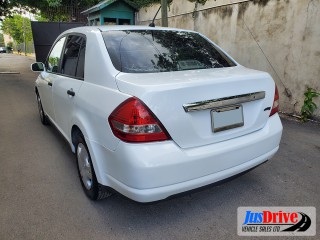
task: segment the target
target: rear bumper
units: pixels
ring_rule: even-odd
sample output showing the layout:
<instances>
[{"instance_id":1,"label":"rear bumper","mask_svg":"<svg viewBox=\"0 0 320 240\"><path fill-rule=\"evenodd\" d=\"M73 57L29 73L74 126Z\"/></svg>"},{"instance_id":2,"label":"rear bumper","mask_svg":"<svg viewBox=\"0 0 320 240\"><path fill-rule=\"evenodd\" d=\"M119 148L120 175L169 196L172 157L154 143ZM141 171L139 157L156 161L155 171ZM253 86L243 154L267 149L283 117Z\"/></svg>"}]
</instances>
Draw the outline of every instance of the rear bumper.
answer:
<instances>
[{"instance_id":1,"label":"rear bumper","mask_svg":"<svg viewBox=\"0 0 320 240\"><path fill-rule=\"evenodd\" d=\"M131 144L120 142L115 152L111 151L94 142L89 143L90 152L93 159L98 180L102 184L113 188L122 194L134 200L141 202L149 202L164 199L172 195L200 187L225 179L254 167L269 159L277 152L282 133L282 126L278 113L270 118L264 128L250 134L230 140L196 148L184 149L179 148L175 143L171 141L143 144Z\"/></svg>"}]
</instances>

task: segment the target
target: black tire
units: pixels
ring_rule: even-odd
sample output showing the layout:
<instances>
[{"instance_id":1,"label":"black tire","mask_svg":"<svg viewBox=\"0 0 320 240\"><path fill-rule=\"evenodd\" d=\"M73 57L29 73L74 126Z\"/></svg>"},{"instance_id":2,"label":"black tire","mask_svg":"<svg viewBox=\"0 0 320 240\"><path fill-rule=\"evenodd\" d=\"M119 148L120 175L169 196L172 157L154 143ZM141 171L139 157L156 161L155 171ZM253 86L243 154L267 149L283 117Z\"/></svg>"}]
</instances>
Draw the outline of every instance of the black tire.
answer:
<instances>
[{"instance_id":1,"label":"black tire","mask_svg":"<svg viewBox=\"0 0 320 240\"><path fill-rule=\"evenodd\" d=\"M106 198L112 195L112 192L106 187L98 183L96 176L91 159L91 157L87 146L83 136L80 134L78 134L76 146L76 152L77 166L79 178L83 189L87 197L92 200L98 200ZM84 163L83 158L83 155L84 150L86 151L87 155L87 164L81 164ZM89 170L91 173L91 180L86 176L82 176L84 175L88 175L83 173L86 169L88 174ZM90 165L90 170L89 168Z\"/></svg>"},{"instance_id":2,"label":"black tire","mask_svg":"<svg viewBox=\"0 0 320 240\"><path fill-rule=\"evenodd\" d=\"M48 125L49 123L48 119L43 109L41 100L39 94L37 93L36 95L38 107L38 110L41 122L44 125Z\"/></svg>"}]
</instances>

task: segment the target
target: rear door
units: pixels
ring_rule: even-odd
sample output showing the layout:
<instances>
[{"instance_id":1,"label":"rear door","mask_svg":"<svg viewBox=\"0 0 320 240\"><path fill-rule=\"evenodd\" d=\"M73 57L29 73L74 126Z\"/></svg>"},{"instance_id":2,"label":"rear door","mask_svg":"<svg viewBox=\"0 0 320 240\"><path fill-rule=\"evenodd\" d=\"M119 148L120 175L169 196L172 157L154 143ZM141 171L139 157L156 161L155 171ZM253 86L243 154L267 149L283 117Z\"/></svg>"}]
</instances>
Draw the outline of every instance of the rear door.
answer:
<instances>
[{"instance_id":1,"label":"rear door","mask_svg":"<svg viewBox=\"0 0 320 240\"><path fill-rule=\"evenodd\" d=\"M56 118L56 122L60 131L69 139L70 132L71 126L71 121L74 114L75 108L75 103L77 96L78 91L83 83L84 75L84 66L86 43L86 39L84 35L77 34L73 34L67 36L66 44L63 50L63 54L61 66L61 72L59 78L55 80L53 88L53 101L55 114Z\"/></svg>"}]
</instances>

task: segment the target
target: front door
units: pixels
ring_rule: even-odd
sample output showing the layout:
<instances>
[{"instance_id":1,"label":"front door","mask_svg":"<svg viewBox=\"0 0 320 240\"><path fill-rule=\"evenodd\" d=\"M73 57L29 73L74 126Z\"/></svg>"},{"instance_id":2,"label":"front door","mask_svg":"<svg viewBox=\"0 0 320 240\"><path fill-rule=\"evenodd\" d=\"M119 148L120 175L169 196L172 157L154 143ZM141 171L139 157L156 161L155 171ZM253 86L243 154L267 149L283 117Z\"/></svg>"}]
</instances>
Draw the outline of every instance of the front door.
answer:
<instances>
[{"instance_id":1,"label":"front door","mask_svg":"<svg viewBox=\"0 0 320 240\"><path fill-rule=\"evenodd\" d=\"M54 122L55 120L54 110L53 103L52 89L55 81L59 76L59 66L61 61L61 55L66 37L61 37L55 44L52 49L46 62L46 71L42 72L40 76L41 81L39 81L39 85L38 88L43 108L47 116Z\"/></svg>"}]
</instances>

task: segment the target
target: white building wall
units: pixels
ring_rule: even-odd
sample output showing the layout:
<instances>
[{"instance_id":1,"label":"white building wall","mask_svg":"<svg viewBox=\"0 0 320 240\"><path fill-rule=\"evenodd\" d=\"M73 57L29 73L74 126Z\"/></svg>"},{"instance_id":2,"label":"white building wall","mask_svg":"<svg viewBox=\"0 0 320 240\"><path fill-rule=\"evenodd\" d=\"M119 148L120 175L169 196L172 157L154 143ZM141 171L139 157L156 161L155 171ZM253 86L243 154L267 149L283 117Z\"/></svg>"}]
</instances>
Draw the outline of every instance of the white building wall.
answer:
<instances>
[{"instance_id":1,"label":"white building wall","mask_svg":"<svg viewBox=\"0 0 320 240\"><path fill-rule=\"evenodd\" d=\"M8 46L6 45L10 42L13 42L13 38L10 36L6 34L3 34L5 46Z\"/></svg>"}]
</instances>

